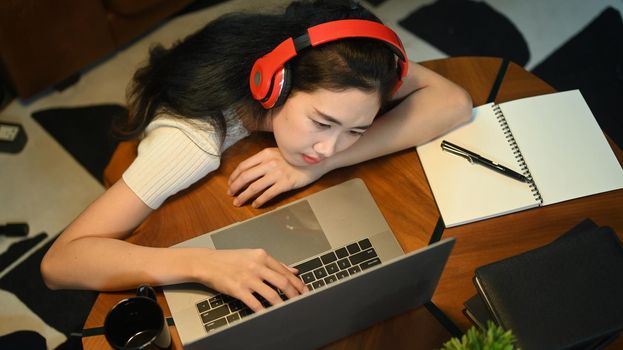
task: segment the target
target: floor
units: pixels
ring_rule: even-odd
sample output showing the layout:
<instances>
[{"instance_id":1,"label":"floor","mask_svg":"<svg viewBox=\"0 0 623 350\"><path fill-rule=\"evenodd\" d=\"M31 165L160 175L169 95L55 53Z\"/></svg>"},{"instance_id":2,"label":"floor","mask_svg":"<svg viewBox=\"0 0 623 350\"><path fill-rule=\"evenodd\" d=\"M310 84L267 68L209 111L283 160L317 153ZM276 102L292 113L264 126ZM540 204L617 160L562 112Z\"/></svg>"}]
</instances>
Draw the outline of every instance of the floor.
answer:
<instances>
[{"instance_id":1,"label":"floor","mask_svg":"<svg viewBox=\"0 0 623 350\"><path fill-rule=\"evenodd\" d=\"M27 222L30 226L30 236L47 231L49 240L57 234L93 200L103 191L103 186L78 163L38 124L30 117L33 112L47 108L91 105L109 103L124 104L126 86L134 70L146 57L147 50L151 43L158 42L168 46L176 40L194 31L213 18L234 8L260 6L259 2L232 0L203 10L174 18L133 44L86 71L78 82L61 92L47 92L27 101L14 100L0 112L0 120L23 124L28 136L28 143L21 153L14 155L0 153L0 224L8 222ZM528 2L517 0L484 0L487 4L510 19L521 32L526 40L531 54L525 66L528 70L534 67L607 7L611 6L623 13L623 2L619 0L550 0L539 2ZM412 60L421 61L446 57L443 52L400 26L398 22L407 14L418 8L436 2L432 0L387 0L376 6L367 6L387 24L395 29L402 38L409 56ZM48 338L48 346L51 350L64 341L64 337L35 316L21 316L28 313L27 307L10 293L0 289L0 302L3 306L0 316L0 321L11 318L12 322L0 322L0 336L16 328L36 329ZM0 237L0 254L7 250L9 246L23 238ZM20 262L26 255L8 266L0 272L0 279ZM261 1L262 7L285 2L283 0ZM45 239L32 250L46 243Z\"/></svg>"}]
</instances>

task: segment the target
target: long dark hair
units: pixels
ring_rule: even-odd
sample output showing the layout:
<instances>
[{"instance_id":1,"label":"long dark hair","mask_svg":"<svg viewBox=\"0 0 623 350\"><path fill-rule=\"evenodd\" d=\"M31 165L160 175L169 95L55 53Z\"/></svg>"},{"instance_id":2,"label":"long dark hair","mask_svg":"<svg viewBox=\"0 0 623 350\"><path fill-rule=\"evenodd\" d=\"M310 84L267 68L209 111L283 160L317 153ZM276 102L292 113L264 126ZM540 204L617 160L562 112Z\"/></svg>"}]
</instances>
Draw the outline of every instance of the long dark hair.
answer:
<instances>
[{"instance_id":1,"label":"long dark hair","mask_svg":"<svg viewBox=\"0 0 623 350\"><path fill-rule=\"evenodd\" d=\"M267 53L288 37L298 37L313 25L340 19L365 19L381 22L372 13L355 2L348 0L293 1L281 14L239 12L225 15L211 22L199 31L174 44L168 50L159 45L151 48L149 62L135 73L132 84L128 90L130 118L117 126L116 131L121 138L128 139L138 137L150 122L161 112L181 118L208 120L223 140L228 124L224 111L233 109L235 115L252 117L259 123L268 113L252 98L248 84L248 78L255 60ZM311 49L306 49L289 62L291 71L291 94L300 91L310 92L320 88L338 91L353 87L368 91L378 91L382 103L386 102L398 77L394 54L385 44L373 39L354 38L336 41Z\"/></svg>"}]
</instances>

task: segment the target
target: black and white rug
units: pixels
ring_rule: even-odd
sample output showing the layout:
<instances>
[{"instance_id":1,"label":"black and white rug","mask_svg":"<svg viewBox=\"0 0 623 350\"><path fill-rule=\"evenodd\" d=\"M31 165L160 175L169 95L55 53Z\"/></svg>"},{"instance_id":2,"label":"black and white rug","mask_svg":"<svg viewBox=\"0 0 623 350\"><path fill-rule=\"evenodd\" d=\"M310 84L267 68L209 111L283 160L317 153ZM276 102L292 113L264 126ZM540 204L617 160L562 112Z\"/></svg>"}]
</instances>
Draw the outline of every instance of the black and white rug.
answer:
<instances>
[{"instance_id":1,"label":"black and white rug","mask_svg":"<svg viewBox=\"0 0 623 350\"><path fill-rule=\"evenodd\" d=\"M571 35L561 36L555 47L548 47L545 55L535 50L541 46L534 42L534 34L526 35L527 30L541 25L547 31L547 23L532 23L536 19L549 17L543 14L531 17L529 4L503 7L497 1L450 0L422 1L389 0L369 0L367 5L385 21L411 37L402 39L417 51L421 51L418 42L427 45L441 57L454 56L494 56L503 57L525 67L559 90L580 88L602 128L619 146L623 148L623 116L618 110L618 105L623 99L623 24L621 18L621 1L610 7L606 1L601 1L592 18L576 21ZM89 291L49 291L43 283L38 268L41 258L58 232L35 232L11 245L0 254L0 299L5 310L0 310L0 315L8 314L15 333L0 334L0 349L80 349L81 329L96 295ZM117 143L110 135L109 128L114 117L128 113L123 105L109 103L80 107L63 107L38 110L31 117L52 136L79 163L95 178L101 181L101 174ZM203 9L214 1L199 2L185 12ZM551 1L561 7L570 6L567 0ZM12 341L15 347L6 347L7 341ZM560 22L560 26L570 26L569 22ZM536 63L534 57L541 57ZM14 264L20 258L20 264Z\"/></svg>"},{"instance_id":2,"label":"black and white rug","mask_svg":"<svg viewBox=\"0 0 623 350\"><path fill-rule=\"evenodd\" d=\"M621 147L623 146L623 118L619 106L623 98L623 26L621 11L612 7L606 7L594 19L578 30L576 34L565 42L561 42L559 47L530 71L560 91L575 89L580 89L602 129ZM525 68L531 56L530 46L516 25L506 16L485 2L479 2L468 0L439 0L429 5L422 6L399 22L400 25L444 52L449 56L486 56L503 57Z\"/></svg>"}]
</instances>

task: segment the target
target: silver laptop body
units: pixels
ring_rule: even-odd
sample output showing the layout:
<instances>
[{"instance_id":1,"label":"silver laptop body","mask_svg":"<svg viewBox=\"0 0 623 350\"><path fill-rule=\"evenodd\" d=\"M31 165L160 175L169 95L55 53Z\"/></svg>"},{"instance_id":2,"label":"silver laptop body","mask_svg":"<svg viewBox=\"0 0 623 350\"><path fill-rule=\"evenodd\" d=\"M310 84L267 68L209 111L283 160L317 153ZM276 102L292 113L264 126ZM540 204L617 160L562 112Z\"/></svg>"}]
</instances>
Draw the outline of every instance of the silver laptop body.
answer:
<instances>
[{"instance_id":1,"label":"silver laptop body","mask_svg":"<svg viewBox=\"0 0 623 350\"><path fill-rule=\"evenodd\" d=\"M282 348L313 349L400 313L419 306L431 298L455 240L446 240L405 255L365 185L360 179L353 179L314 194L267 213L182 242L176 246L207 247L220 249L263 248L277 259L292 266L316 256L322 256L328 251L346 247L367 238L376 253L375 264L358 273L322 286L308 284L312 291L256 314L252 314L231 322L220 319L225 325L211 330L202 318L198 303L206 303L219 293L198 284L184 284L164 287L164 292L183 345L188 349L255 348Z\"/></svg>"}]
</instances>

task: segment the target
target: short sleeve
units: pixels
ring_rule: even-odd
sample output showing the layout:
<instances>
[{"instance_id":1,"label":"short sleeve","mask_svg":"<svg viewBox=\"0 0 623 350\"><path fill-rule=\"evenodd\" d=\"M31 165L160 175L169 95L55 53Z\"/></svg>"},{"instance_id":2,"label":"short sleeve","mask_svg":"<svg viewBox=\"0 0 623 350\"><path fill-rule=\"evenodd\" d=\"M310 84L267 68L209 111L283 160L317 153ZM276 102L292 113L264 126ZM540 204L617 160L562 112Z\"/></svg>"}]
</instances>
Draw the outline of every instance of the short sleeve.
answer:
<instances>
[{"instance_id":1,"label":"short sleeve","mask_svg":"<svg viewBox=\"0 0 623 350\"><path fill-rule=\"evenodd\" d=\"M147 205L153 209L158 208L167 198L188 187L219 167L220 159L217 155L221 153L216 149L211 151L199 146L183 131L176 127L161 126L149 131L146 136L139 144L137 157L123 175L123 179L133 192Z\"/></svg>"}]
</instances>

